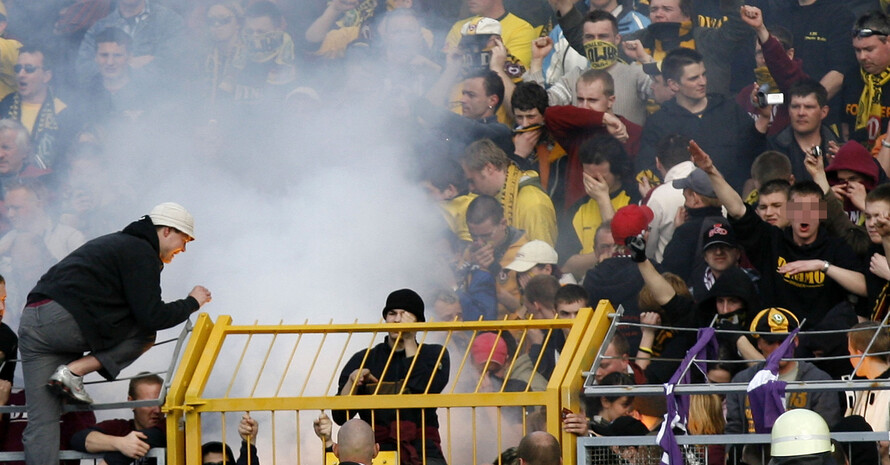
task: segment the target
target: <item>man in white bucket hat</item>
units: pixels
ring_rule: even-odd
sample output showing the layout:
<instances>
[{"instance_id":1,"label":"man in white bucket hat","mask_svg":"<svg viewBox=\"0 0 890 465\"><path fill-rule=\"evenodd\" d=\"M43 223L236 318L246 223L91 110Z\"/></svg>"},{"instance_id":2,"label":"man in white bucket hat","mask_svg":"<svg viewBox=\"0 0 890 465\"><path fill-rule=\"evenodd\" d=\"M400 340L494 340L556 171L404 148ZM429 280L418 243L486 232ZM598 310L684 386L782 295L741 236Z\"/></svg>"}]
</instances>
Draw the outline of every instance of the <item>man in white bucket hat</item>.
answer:
<instances>
[{"instance_id":1,"label":"man in white bucket hat","mask_svg":"<svg viewBox=\"0 0 890 465\"><path fill-rule=\"evenodd\" d=\"M184 207L175 203L163 203L154 207L149 214L130 224L120 231L91 240L72 252L46 272L29 294L19 328L20 348L27 399L28 425L23 436L27 464L58 463L59 423L63 400L89 404L93 401L83 388L83 376L96 371L110 381L153 345L156 331L178 325L211 299L211 293L202 286L195 286L186 298L167 303L161 299L160 274L165 263L170 263L175 255L186 250L186 244L195 239L194 218Z\"/></svg>"}]
</instances>

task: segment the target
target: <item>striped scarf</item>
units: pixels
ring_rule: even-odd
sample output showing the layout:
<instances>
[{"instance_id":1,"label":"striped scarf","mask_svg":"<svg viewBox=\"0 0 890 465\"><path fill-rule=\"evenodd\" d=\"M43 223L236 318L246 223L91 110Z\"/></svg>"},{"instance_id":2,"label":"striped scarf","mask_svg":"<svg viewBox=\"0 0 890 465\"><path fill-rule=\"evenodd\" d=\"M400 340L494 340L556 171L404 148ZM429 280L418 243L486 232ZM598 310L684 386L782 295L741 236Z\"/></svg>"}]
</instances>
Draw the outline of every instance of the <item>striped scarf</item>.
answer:
<instances>
[{"instance_id":1,"label":"striped scarf","mask_svg":"<svg viewBox=\"0 0 890 465\"><path fill-rule=\"evenodd\" d=\"M882 88L890 79L890 67L877 75L868 74L865 70L860 69L863 80L865 84L859 102L859 108L856 117L855 129L858 130L866 127L870 119L875 116L880 122L882 110Z\"/></svg>"},{"instance_id":2,"label":"striped scarf","mask_svg":"<svg viewBox=\"0 0 890 465\"><path fill-rule=\"evenodd\" d=\"M31 132L31 140L34 145L34 160L37 166L42 169L47 169L48 165L47 160L52 158L52 151L56 145L54 135L59 129L55 108L55 100L51 90L47 88L47 95L39 111L33 128ZM13 100L6 117L17 121L21 121L22 111L22 101L21 96L17 91L13 96Z\"/></svg>"}]
</instances>

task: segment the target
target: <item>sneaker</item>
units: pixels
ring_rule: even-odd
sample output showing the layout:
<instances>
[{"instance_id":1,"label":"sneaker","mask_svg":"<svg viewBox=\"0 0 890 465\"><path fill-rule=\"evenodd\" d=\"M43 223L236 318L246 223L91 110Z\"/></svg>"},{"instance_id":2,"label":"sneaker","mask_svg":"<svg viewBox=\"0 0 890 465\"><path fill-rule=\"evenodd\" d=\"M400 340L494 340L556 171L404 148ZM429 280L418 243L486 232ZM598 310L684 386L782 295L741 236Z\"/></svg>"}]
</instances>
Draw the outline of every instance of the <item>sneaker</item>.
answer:
<instances>
[{"instance_id":1,"label":"sneaker","mask_svg":"<svg viewBox=\"0 0 890 465\"><path fill-rule=\"evenodd\" d=\"M84 389L82 376L77 376L72 373L66 365L60 365L49 379L47 384L51 391L60 396L64 396L78 403L87 404L91 404L94 402Z\"/></svg>"}]
</instances>

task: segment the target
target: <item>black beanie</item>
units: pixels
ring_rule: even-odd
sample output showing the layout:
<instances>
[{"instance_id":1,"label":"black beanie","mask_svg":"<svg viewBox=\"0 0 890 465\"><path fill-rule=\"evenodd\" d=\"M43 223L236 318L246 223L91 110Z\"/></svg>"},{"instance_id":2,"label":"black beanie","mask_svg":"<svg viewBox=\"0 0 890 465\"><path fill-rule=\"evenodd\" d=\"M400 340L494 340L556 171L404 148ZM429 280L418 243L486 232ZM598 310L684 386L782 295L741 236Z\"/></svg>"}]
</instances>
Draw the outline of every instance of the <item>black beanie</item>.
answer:
<instances>
[{"instance_id":1,"label":"black beanie","mask_svg":"<svg viewBox=\"0 0 890 465\"><path fill-rule=\"evenodd\" d=\"M385 319L388 310L399 309L409 312L416 317L418 322L425 322L424 311L424 304L422 298L414 291L410 289L402 289L391 292L387 298L385 307L383 309L382 314Z\"/></svg>"}]
</instances>

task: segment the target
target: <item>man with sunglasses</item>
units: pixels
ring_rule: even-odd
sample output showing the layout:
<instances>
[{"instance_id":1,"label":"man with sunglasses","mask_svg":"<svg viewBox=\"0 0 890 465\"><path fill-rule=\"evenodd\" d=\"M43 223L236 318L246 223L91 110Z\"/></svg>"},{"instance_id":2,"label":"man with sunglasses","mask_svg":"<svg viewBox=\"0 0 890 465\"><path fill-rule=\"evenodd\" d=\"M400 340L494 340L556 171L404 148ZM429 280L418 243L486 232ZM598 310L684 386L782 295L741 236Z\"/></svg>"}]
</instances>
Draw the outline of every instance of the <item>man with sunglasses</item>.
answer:
<instances>
[{"instance_id":1,"label":"man with sunglasses","mask_svg":"<svg viewBox=\"0 0 890 465\"><path fill-rule=\"evenodd\" d=\"M194 239L194 218L183 206L169 202L156 205L150 213L117 232L91 240L73 252L47 271L31 291L21 317L19 329L19 345L28 400L27 409L29 422L23 436L26 460L29 465L59 463L59 449L46 446L59 443L59 422L64 397L70 402L90 404L92 400L83 387L83 376L96 371L110 381L153 345L157 331L178 325L211 299L211 293L203 286L195 286L186 298L166 303L161 298L160 274L165 264L171 263L175 255L186 250L186 244Z\"/></svg>"},{"instance_id":2,"label":"man with sunglasses","mask_svg":"<svg viewBox=\"0 0 890 465\"><path fill-rule=\"evenodd\" d=\"M844 96L844 133L850 139L858 141L870 148L874 145L877 138L890 120L890 44L887 39L890 32L890 18L882 12L876 11L864 15L856 20L852 33L852 42L856 57L860 66L860 79L850 78L845 81ZM884 141L885 146L890 147L890 142Z\"/></svg>"},{"instance_id":3,"label":"man with sunglasses","mask_svg":"<svg viewBox=\"0 0 890 465\"><path fill-rule=\"evenodd\" d=\"M47 50L32 45L25 45L19 51L19 55L14 68L18 90L6 96L0 103L0 118L9 118L20 122L28 130L33 151L32 158L39 169L50 169L65 152L75 126L72 113L64 102L54 96L50 84L53 77L53 61Z\"/></svg>"}]
</instances>

